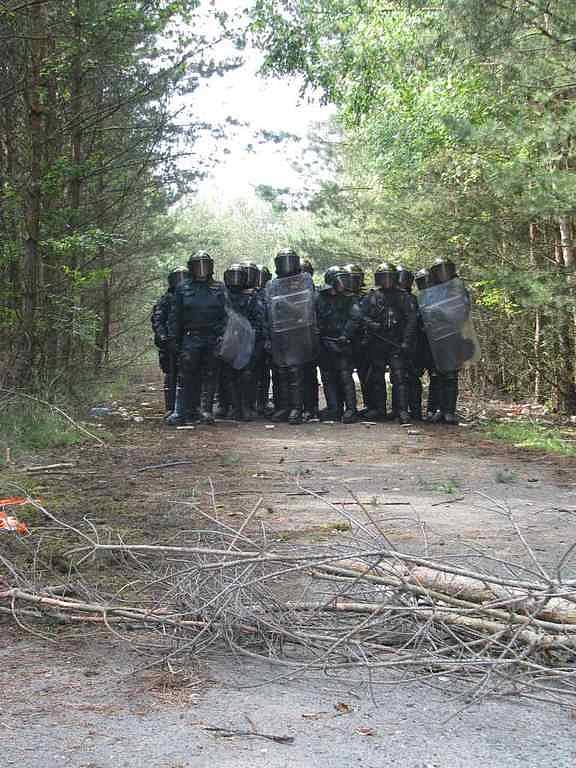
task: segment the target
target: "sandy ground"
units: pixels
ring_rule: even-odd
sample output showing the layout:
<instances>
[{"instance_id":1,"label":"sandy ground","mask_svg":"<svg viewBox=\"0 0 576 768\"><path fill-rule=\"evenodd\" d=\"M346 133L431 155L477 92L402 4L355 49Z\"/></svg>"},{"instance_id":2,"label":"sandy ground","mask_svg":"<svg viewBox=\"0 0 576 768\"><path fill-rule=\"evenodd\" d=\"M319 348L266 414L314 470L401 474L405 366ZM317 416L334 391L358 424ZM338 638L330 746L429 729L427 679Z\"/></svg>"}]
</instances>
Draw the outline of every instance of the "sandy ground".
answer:
<instances>
[{"instance_id":1,"label":"sandy ground","mask_svg":"<svg viewBox=\"0 0 576 768\"><path fill-rule=\"evenodd\" d=\"M206 499L207 509L236 527L258 503L251 527L265 526L271 536L294 542L346 540L368 519L400 548L440 557L448 552L469 562L482 552L520 563L530 560L511 523L511 515L542 565L553 570L571 542L576 509L576 461L521 452L486 441L472 428L452 429L420 425L407 428L386 424L274 426L261 422L169 431L162 424L158 408L158 383L153 379L135 392L121 412L92 422L96 432L99 423L114 436L105 447L87 445L22 459L19 464L69 462L74 466L36 474L32 481L16 467L3 480L15 480L42 497L50 510L71 523L87 515L97 525L120 529L129 541L172 540L182 531L201 524L185 499ZM63 627L54 643L23 632L7 617L0 616L0 766L98 768L113 766L167 768L249 766L401 766L405 768L451 768L576 765L575 721L567 711L510 697L467 705L422 683L371 686L363 679L334 680L295 675L293 679L277 667L239 660L216 650L198 666L187 660L182 687L167 688L156 668L144 669L150 660L129 646L101 635ZM212 726L293 738L292 743L278 743L254 734L226 737L205 729ZM575 572L574 560L566 558L562 573Z\"/></svg>"}]
</instances>

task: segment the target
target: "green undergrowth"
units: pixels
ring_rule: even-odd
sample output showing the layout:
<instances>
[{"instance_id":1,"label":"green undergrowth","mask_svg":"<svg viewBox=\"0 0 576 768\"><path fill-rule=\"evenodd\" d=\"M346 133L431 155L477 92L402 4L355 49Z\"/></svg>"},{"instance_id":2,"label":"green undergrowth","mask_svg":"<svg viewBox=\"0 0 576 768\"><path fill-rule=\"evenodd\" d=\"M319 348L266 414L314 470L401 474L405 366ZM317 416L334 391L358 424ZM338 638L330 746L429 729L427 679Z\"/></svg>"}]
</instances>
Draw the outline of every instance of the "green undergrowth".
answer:
<instances>
[{"instance_id":1,"label":"green undergrowth","mask_svg":"<svg viewBox=\"0 0 576 768\"><path fill-rule=\"evenodd\" d=\"M544 425L533 422L517 421L519 422L494 422L485 427L485 434L492 439L500 440L513 445L514 447L541 451L569 456L576 456L576 430L565 428Z\"/></svg>"},{"instance_id":2,"label":"green undergrowth","mask_svg":"<svg viewBox=\"0 0 576 768\"><path fill-rule=\"evenodd\" d=\"M133 369L108 371L97 380L90 382L79 380L77 387L62 391L52 397L48 395L35 399L25 393L12 393L0 402L0 469L23 454L55 448L90 442L92 438L78 427L82 426L105 441L113 436L86 420L90 406L121 400L133 388L141 386L144 381L145 367L141 366Z\"/></svg>"},{"instance_id":3,"label":"green undergrowth","mask_svg":"<svg viewBox=\"0 0 576 768\"><path fill-rule=\"evenodd\" d=\"M55 447L72 445L86 440L86 436L72 424L60 414L48 406L29 401L19 404L13 403L0 414L0 466L6 465L11 460L28 451L36 451Z\"/></svg>"}]
</instances>

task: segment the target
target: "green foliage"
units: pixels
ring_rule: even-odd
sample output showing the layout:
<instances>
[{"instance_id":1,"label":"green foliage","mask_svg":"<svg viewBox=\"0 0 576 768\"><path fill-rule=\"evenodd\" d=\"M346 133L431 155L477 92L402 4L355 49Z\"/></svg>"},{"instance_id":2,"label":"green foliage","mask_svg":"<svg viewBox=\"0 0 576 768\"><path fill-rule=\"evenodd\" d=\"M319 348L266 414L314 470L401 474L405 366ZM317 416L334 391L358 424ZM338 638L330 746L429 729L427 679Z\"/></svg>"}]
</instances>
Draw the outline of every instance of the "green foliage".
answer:
<instances>
[{"instance_id":1,"label":"green foliage","mask_svg":"<svg viewBox=\"0 0 576 768\"><path fill-rule=\"evenodd\" d=\"M141 332L155 294L149 274L175 242L168 213L173 203L194 189L214 160L199 160L193 167L181 168L179 162L202 133L216 128L194 117L196 92L202 80L239 65L237 55L217 57L214 44L227 34L239 45L235 14L224 14L197 0L163 2L102 0L96 4L63 1L19 6L19 14L0 11L0 67L7 90L0 105L0 293L0 383L11 385L25 380L30 388L42 391L77 387L80 379L102 375L105 368L142 352L148 335Z\"/></svg>"},{"instance_id":2,"label":"green foliage","mask_svg":"<svg viewBox=\"0 0 576 768\"><path fill-rule=\"evenodd\" d=\"M272 270L274 254L281 248L302 243L306 232L312 228L309 214L291 211L287 212L272 210L263 203L248 203L244 201L238 201L220 209L212 204L202 203L182 204L174 214L174 225L177 241L169 257L162 263L161 272L166 274L176 265L185 264L190 254L198 250L206 250L213 256L219 275L231 263L239 261L250 261L266 265ZM306 249L300 248L302 257L311 255Z\"/></svg>"},{"instance_id":3,"label":"green foliage","mask_svg":"<svg viewBox=\"0 0 576 768\"><path fill-rule=\"evenodd\" d=\"M400 0L383 4L374 0L299 0L289 4L276 0L259 0L253 13L253 31L266 56L266 71L277 75L298 74L337 106L342 135L338 151L338 184L324 187L309 203L319 225L314 239L319 249L352 254L368 268L385 256L413 267L427 266L437 255L453 256L477 296L477 322L488 359L486 379L512 394L527 393L531 375L537 370L537 394L552 393L561 408L576 409L576 341L572 316L576 308L574 235L576 92L570 73L576 65L576 20L570 0L532 0L523 4L512 0L441 0L433 6L423 0Z\"/></svg>"},{"instance_id":4,"label":"green foliage","mask_svg":"<svg viewBox=\"0 0 576 768\"><path fill-rule=\"evenodd\" d=\"M576 456L576 431L553 427L531 422L514 421L516 422L494 422L485 427L485 434L491 438L512 444L513 447L571 456Z\"/></svg>"}]
</instances>

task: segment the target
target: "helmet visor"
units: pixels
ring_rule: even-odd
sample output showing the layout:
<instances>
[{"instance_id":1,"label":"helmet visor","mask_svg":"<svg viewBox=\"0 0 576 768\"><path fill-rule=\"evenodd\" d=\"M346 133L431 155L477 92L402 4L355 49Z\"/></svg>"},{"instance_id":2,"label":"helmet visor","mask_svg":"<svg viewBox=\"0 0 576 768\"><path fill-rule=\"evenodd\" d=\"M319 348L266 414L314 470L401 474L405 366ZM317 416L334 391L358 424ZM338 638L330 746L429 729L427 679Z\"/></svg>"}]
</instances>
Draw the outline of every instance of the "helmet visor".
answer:
<instances>
[{"instance_id":1,"label":"helmet visor","mask_svg":"<svg viewBox=\"0 0 576 768\"><path fill-rule=\"evenodd\" d=\"M375 273L375 285L385 290L392 289L398 285L398 278L396 272L388 271L384 271Z\"/></svg>"},{"instance_id":2,"label":"helmet visor","mask_svg":"<svg viewBox=\"0 0 576 768\"><path fill-rule=\"evenodd\" d=\"M191 275L194 280L207 280L211 278L213 273L213 262L211 258L207 256L200 257L191 259L189 263L189 270Z\"/></svg>"},{"instance_id":3,"label":"helmet visor","mask_svg":"<svg viewBox=\"0 0 576 768\"><path fill-rule=\"evenodd\" d=\"M247 272L246 268L240 267L231 267L224 272L224 281L227 288L245 288L247 281Z\"/></svg>"},{"instance_id":4,"label":"helmet visor","mask_svg":"<svg viewBox=\"0 0 576 768\"><path fill-rule=\"evenodd\" d=\"M283 252L278 254L275 260L276 270L279 277L297 274L301 270L300 260L298 254L294 252Z\"/></svg>"}]
</instances>

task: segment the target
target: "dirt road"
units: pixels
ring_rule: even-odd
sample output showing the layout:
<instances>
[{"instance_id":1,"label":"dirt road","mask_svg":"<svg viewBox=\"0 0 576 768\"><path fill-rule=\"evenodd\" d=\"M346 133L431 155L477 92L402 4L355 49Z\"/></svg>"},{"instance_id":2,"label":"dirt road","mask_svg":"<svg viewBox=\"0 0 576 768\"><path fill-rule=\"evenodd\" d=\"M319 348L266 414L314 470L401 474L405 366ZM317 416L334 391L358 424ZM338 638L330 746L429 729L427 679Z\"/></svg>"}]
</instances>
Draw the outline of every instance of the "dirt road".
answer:
<instances>
[{"instance_id":1,"label":"dirt road","mask_svg":"<svg viewBox=\"0 0 576 768\"><path fill-rule=\"evenodd\" d=\"M300 426L226 423L177 431L164 428L158 411L159 385L154 379L141 387L111 415L91 421L96 434L100 423L113 437L103 448L91 444L24 459L19 465L65 463L73 465L26 476L17 467L3 478L27 486L52 512L74 524L87 515L95 525L119 530L127 541L174 541L182 530L205 524L184 502L192 498L236 528L256 505L251 527L265 526L271 536L298 542L329 540L354 535L355 527L369 516L398 547L439 556L452 553L470 558L482 551L520 562L528 556L510 521L511 514L543 566L552 569L571 541L576 509L576 461L524 453L488 442L472 429L378 424ZM407 768L450 768L576 765L575 720L548 705L523 703L512 698L467 706L419 683L374 688L364 680L290 679L276 668L217 654L197 668L189 662L180 687L166 689L158 672L138 672L148 661L139 651L99 633L61 627L54 643L22 632L9 618L0 616L0 727L3 733L0 766L102 768L114 766L164 768L251 766L312 766L324 761L337 768L392 765ZM209 726L231 728L248 734L229 737L205 729ZM292 743L278 743L253 733L294 737ZM568 558L562 568L574 571L574 562Z\"/></svg>"}]
</instances>

